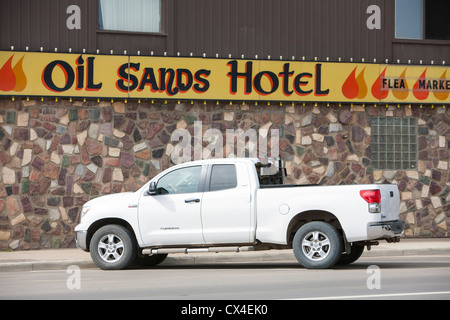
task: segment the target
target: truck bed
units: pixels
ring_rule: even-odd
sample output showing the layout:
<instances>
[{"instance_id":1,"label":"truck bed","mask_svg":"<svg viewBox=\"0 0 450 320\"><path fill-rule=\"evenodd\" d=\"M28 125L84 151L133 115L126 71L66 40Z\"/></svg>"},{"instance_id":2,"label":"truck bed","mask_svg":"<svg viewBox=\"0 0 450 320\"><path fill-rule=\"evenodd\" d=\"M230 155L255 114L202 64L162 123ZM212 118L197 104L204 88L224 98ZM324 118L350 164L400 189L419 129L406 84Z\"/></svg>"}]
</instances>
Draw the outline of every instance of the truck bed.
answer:
<instances>
[{"instance_id":1,"label":"truck bed","mask_svg":"<svg viewBox=\"0 0 450 320\"><path fill-rule=\"evenodd\" d=\"M260 185L261 190L262 189L275 188L288 188L299 187L303 187L320 186L317 184L306 184L302 185L292 184L270 184L268 185Z\"/></svg>"}]
</instances>

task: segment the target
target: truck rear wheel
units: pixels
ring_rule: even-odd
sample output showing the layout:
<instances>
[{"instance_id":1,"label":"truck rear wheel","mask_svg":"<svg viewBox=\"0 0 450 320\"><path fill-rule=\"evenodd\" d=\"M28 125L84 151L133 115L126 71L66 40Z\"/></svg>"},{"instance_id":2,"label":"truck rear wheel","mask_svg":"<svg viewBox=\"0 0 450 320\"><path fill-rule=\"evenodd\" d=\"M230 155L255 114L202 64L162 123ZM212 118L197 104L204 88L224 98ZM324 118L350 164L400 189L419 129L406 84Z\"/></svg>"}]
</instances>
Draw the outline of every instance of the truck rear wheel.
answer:
<instances>
[{"instance_id":1,"label":"truck rear wheel","mask_svg":"<svg viewBox=\"0 0 450 320\"><path fill-rule=\"evenodd\" d=\"M336 264L341 255L341 244L340 235L334 227L327 223L320 221L313 221L302 226L295 234L293 242L293 250L296 258L303 267L311 269L321 269L330 268Z\"/></svg>"},{"instance_id":2,"label":"truck rear wheel","mask_svg":"<svg viewBox=\"0 0 450 320\"><path fill-rule=\"evenodd\" d=\"M363 254L364 250L364 245L356 244L352 244L351 246L351 250L350 254L342 254L340 258L337 263L339 265L347 265L352 263L359 259L362 254Z\"/></svg>"},{"instance_id":3,"label":"truck rear wheel","mask_svg":"<svg viewBox=\"0 0 450 320\"><path fill-rule=\"evenodd\" d=\"M107 270L116 270L125 268L133 263L137 255L136 242L132 233L122 226L118 225L105 225L96 231L93 236L90 243L90 249L91 257L95 264L102 269Z\"/></svg>"}]
</instances>

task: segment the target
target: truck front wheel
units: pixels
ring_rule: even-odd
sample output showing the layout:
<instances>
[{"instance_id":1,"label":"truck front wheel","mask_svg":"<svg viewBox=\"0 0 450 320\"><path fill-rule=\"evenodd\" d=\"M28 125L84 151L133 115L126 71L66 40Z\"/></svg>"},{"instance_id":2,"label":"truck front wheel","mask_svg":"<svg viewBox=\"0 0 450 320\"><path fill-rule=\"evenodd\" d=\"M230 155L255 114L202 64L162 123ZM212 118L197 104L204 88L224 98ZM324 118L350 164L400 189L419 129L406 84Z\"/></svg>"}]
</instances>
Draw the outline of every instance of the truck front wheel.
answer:
<instances>
[{"instance_id":1,"label":"truck front wheel","mask_svg":"<svg viewBox=\"0 0 450 320\"><path fill-rule=\"evenodd\" d=\"M166 259L168 255L166 254L156 254L154 255L142 257L138 257L135 262L135 264L139 266L146 267L155 266L161 263Z\"/></svg>"},{"instance_id":2,"label":"truck front wheel","mask_svg":"<svg viewBox=\"0 0 450 320\"><path fill-rule=\"evenodd\" d=\"M311 269L321 269L330 268L337 263L341 255L341 246L340 235L334 227L327 223L320 221L313 221L302 226L295 234L293 242L293 249L295 257L302 266Z\"/></svg>"},{"instance_id":3,"label":"truck front wheel","mask_svg":"<svg viewBox=\"0 0 450 320\"><path fill-rule=\"evenodd\" d=\"M96 231L93 236L90 243L90 249L91 257L96 265L102 269L107 270L116 270L125 268L133 263L137 255L136 243L133 235L125 227L118 225L105 225Z\"/></svg>"}]
</instances>

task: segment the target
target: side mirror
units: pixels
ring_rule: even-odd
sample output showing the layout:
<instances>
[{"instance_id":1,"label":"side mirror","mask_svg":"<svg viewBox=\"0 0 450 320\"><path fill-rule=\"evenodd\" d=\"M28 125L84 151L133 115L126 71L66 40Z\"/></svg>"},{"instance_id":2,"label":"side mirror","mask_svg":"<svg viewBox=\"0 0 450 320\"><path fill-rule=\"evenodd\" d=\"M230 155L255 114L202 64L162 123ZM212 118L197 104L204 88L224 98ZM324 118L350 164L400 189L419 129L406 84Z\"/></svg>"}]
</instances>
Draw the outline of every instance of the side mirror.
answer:
<instances>
[{"instance_id":1,"label":"side mirror","mask_svg":"<svg viewBox=\"0 0 450 320\"><path fill-rule=\"evenodd\" d=\"M149 186L148 194L151 195L155 195L157 191L156 184L156 182L151 182Z\"/></svg>"}]
</instances>

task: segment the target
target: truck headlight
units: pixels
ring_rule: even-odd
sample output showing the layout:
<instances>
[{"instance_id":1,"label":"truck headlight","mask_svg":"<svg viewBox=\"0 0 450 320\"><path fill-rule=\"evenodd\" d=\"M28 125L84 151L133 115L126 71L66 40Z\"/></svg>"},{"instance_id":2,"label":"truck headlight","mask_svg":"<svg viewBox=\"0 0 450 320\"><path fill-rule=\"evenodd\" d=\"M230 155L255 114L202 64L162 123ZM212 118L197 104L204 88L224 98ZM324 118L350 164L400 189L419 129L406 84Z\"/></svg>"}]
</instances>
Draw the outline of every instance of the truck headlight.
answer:
<instances>
[{"instance_id":1,"label":"truck headlight","mask_svg":"<svg viewBox=\"0 0 450 320\"><path fill-rule=\"evenodd\" d=\"M91 209L91 207L87 206L83 206L81 213L81 219L83 219L83 218Z\"/></svg>"}]
</instances>

